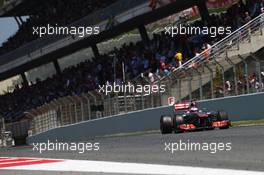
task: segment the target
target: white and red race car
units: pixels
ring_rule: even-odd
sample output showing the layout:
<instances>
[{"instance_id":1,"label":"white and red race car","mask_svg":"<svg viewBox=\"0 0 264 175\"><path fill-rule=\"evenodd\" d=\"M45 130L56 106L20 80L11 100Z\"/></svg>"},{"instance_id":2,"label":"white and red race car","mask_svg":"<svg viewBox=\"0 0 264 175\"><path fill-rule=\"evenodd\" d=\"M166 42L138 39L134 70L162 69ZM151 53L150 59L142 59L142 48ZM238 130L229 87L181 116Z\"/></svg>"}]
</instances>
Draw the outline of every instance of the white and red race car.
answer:
<instances>
[{"instance_id":1,"label":"white and red race car","mask_svg":"<svg viewBox=\"0 0 264 175\"><path fill-rule=\"evenodd\" d=\"M186 131L205 130L216 129L214 128L226 129L230 127L231 126L231 122L228 118L228 114L224 111L213 111L203 110L199 109L196 102L192 101L186 101L178 103L172 103L170 102L174 101L169 98L169 102L174 108L174 113L172 116L168 115L165 115L161 116L160 121L160 129L162 134L166 134L171 133L173 132L178 133Z\"/></svg>"}]
</instances>

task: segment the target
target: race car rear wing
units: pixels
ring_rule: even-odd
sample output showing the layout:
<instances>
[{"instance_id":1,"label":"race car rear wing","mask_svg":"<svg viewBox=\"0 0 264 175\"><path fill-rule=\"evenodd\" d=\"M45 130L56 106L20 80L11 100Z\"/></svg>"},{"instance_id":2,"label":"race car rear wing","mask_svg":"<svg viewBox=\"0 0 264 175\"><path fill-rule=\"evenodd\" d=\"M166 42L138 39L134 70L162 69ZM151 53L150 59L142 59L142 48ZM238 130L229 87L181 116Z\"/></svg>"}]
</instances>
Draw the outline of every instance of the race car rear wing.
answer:
<instances>
[{"instance_id":1,"label":"race car rear wing","mask_svg":"<svg viewBox=\"0 0 264 175\"><path fill-rule=\"evenodd\" d=\"M190 109L191 105L191 103L187 101L183 102L177 103L175 103L174 108L175 111L182 110L186 110Z\"/></svg>"},{"instance_id":2,"label":"race car rear wing","mask_svg":"<svg viewBox=\"0 0 264 175\"><path fill-rule=\"evenodd\" d=\"M176 102L176 101L175 97L170 97L169 96L168 101L169 106L174 106L174 110L176 111L181 110L189 110L191 107L196 106L197 106L196 102L185 101L181 102Z\"/></svg>"}]
</instances>

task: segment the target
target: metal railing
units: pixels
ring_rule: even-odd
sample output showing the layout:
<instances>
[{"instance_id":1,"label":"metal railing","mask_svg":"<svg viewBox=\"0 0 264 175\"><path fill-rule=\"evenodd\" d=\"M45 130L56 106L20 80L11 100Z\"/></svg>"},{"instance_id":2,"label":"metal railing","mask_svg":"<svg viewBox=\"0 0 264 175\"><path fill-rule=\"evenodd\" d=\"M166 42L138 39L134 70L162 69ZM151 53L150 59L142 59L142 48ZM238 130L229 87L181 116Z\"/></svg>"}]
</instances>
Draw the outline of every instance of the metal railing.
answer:
<instances>
[{"instance_id":1,"label":"metal railing","mask_svg":"<svg viewBox=\"0 0 264 175\"><path fill-rule=\"evenodd\" d=\"M196 56L185 63L180 67L173 71L174 72L175 72L192 68L194 64L200 64L204 63L209 60L214 60L218 58L221 54L227 54L227 53L231 48L236 47L239 51L239 46L241 42L242 41L246 41L251 42L250 38L252 34L258 31L259 31L261 35L263 34L264 18L264 14L263 14L259 16L233 32L232 33L215 44L209 49L204 51L197 56ZM209 52L209 54L206 58L207 52Z\"/></svg>"},{"instance_id":2,"label":"metal railing","mask_svg":"<svg viewBox=\"0 0 264 175\"><path fill-rule=\"evenodd\" d=\"M245 57L240 55L245 47L241 48L241 46L246 45L246 48L250 48L251 43L253 45L255 44L251 42L252 37L263 36L264 18L264 14L262 14L257 17L218 42L214 44L211 48L205 50L201 53L193 58L189 60L181 66L171 71L171 73L167 76L161 77L158 75L156 76L160 78L156 80L155 84L165 84L169 88L177 85L178 91L177 90L178 97L178 101L187 96L181 96L182 92L180 92L182 88L181 85L182 81L188 81L188 85L185 89L189 89L188 95L190 100L192 97L192 91L197 90L192 88L192 84L194 78L198 79L199 83L200 95L199 99L203 99L203 95L202 86L210 80L211 84L211 98L215 97L213 92L214 90L213 85L213 81L215 76L216 66L220 71L223 91L226 93L225 84L228 79L225 74L229 69L233 69L233 73L236 74L237 72L237 64L241 62L244 64L243 72L246 77L249 77L248 67L249 67ZM264 83L261 76L261 60L256 57L250 52L256 52L257 50L253 51L249 49L247 54L251 53L251 60L254 60L256 62L255 73L257 74L257 78L260 84ZM233 74L234 86L237 95L238 86L239 82L239 77ZM201 82L205 79L205 75L206 71L210 75L209 80L206 80L206 82ZM249 81L245 81L248 93L250 92L249 87L250 86ZM264 46L263 37L261 42L260 40L260 48ZM137 77L138 80L142 77ZM171 83L173 80L174 84Z\"/></svg>"}]
</instances>

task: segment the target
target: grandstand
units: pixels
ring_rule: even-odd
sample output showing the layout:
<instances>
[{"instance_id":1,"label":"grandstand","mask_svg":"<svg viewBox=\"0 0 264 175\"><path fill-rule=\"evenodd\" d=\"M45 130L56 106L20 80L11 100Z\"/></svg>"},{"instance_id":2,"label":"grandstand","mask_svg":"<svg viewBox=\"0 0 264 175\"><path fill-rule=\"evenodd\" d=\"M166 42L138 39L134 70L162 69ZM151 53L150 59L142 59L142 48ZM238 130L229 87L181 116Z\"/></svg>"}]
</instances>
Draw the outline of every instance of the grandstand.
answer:
<instances>
[{"instance_id":1,"label":"grandstand","mask_svg":"<svg viewBox=\"0 0 264 175\"><path fill-rule=\"evenodd\" d=\"M176 1L163 1L155 7L149 7L149 1L145 0L129 1L102 1L98 5L98 9L78 12L81 7L77 4L82 4L82 0L69 2L59 1L45 1L54 8L53 12L44 12L32 1L21 2L20 6L27 6L24 11L20 11L15 8L2 14L2 16L14 16L29 15L34 17L28 21L24 22L16 18L21 27L17 34L0 48L0 80L4 80L16 75L20 75L23 81L22 85L16 86L14 91L0 96L0 113L7 123L6 130L11 130L15 136L24 138L29 130L33 135L50 129L74 123L122 113L165 105L169 96L176 96L179 101L186 99L204 99L259 92L264 90L263 33L264 17L261 11L262 1L249 1L245 4L241 2L230 4L226 12L209 15L206 2L202 0ZM213 24L217 26L232 27L232 34L220 36L213 38L208 35L204 36L188 35L171 37L163 31L156 33L151 36L147 33L146 25L196 5L200 12L201 19L194 21L187 21L190 26L208 27ZM47 24L51 20L43 21L51 13L57 13L63 15L51 21L62 25L79 26L99 25L102 29L100 35L86 37L82 39L70 36L47 36L43 38L36 38L28 37L23 26L32 27L29 24L32 19L42 25ZM135 84L166 84L166 92L147 95L143 93L105 95L98 92L98 86L110 82L131 82ZM101 53L97 46L102 42L134 29L138 29L141 41L127 43L107 53ZM90 47L94 56L74 66L62 69L59 61L73 53L77 53ZM45 64L53 65L56 74L44 80L38 79L33 82L29 82L29 71ZM71 7L71 13L75 14L71 19L56 10L65 7ZM183 65L179 66L174 57L175 53L180 51L183 55ZM109 19L114 18L118 22L109 28ZM153 82L150 78L150 72L155 77ZM21 37L26 39L21 44ZM95 4L100 1L90 1ZM210 44L210 48L203 47ZM94 17L100 15L100 19Z\"/></svg>"}]
</instances>

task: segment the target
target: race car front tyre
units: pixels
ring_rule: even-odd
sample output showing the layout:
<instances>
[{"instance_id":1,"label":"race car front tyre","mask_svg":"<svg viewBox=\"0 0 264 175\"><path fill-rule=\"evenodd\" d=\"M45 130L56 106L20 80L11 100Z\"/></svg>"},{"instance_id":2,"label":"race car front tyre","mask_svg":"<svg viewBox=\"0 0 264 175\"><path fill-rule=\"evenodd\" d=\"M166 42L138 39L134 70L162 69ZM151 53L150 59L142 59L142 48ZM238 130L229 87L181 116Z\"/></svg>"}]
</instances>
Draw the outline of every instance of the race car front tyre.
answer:
<instances>
[{"instance_id":1,"label":"race car front tyre","mask_svg":"<svg viewBox=\"0 0 264 175\"><path fill-rule=\"evenodd\" d=\"M221 121L225 120L229 120L228 115L225 111L219 111L218 114L219 120ZM218 129L228 129L229 127L229 125L221 127Z\"/></svg>"},{"instance_id":2,"label":"race car front tyre","mask_svg":"<svg viewBox=\"0 0 264 175\"><path fill-rule=\"evenodd\" d=\"M171 116L161 116L160 121L160 129L162 134L168 134L172 133L173 129L173 120Z\"/></svg>"}]
</instances>

